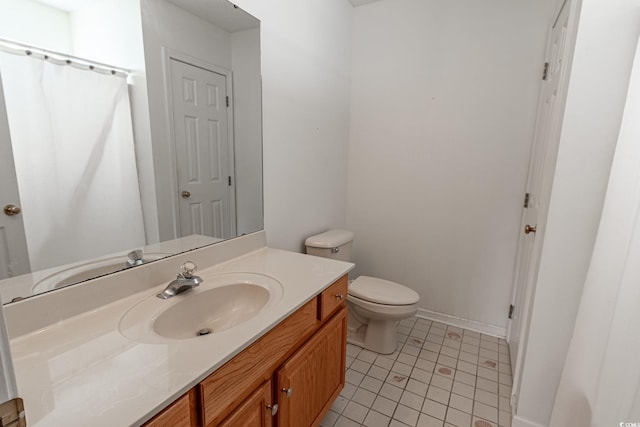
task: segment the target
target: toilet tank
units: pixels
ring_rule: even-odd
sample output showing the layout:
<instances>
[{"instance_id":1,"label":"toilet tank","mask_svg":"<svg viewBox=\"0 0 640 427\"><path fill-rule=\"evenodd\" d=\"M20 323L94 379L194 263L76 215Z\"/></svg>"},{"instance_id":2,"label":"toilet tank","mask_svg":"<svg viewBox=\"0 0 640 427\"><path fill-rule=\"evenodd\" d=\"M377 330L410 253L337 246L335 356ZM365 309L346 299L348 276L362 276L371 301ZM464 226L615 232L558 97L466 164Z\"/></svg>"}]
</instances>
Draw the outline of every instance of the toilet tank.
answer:
<instances>
[{"instance_id":1,"label":"toilet tank","mask_svg":"<svg viewBox=\"0 0 640 427\"><path fill-rule=\"evenodd\" d=\"M344 261L351 261L351 251L354 234L351 231L339 229L334 229L307 238L305 242L306 250L307 254L329 258Z\"/></svg>"}]
</instances>

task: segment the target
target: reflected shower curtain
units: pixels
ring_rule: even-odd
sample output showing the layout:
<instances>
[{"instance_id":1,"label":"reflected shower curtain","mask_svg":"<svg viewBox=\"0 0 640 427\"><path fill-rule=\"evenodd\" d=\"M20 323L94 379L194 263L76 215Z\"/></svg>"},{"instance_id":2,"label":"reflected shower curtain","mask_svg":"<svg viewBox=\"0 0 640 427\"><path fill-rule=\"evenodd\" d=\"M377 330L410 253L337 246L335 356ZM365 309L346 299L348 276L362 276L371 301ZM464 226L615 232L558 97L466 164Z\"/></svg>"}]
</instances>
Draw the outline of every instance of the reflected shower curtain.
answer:
<instances>
[{"instance_id":1,"label":"reflected shower curtain","mask_svg":"<svg viewBox=\"0 0 640 427\"><path fill-rule=\"evenodd\" d=\"M97 257L142 246L145 241L140 197L134 151L131 116L126 78L55 64L39 59L0 52L0 66L7 107L11 137L32 271Z\"/></svg>"}]
</instances>

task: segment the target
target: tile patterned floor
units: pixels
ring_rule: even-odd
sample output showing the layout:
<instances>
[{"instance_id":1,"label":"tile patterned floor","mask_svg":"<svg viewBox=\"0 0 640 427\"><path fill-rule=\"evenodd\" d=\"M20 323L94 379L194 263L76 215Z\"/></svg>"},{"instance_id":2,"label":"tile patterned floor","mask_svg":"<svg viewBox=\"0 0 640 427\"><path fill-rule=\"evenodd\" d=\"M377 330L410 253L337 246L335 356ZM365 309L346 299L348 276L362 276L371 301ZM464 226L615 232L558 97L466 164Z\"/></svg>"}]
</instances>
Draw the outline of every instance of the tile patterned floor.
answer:
<instances>
[{"instance_id":1,"label":"tile patterned floor","mask_svg":"<svg viewBox=\"0 0 640 427\"><path fill-rule=\"evenodd\" d=\"M398 350L390 355L382 355L348 344L347 353L346 385L320 425L324 427L443 427L511 427L509 399L512 382L508 348L504 340L416 317L400 321L398 339Z\"/></svg>"}]
</instances>

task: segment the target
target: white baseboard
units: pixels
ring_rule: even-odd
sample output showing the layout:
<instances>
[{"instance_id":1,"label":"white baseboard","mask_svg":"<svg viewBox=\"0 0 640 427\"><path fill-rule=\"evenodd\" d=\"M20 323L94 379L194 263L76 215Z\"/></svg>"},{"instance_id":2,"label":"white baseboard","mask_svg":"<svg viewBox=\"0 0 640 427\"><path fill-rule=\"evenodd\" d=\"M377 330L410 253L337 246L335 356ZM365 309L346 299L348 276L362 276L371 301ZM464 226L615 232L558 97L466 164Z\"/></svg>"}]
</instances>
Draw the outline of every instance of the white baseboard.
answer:
<instances>
[{"instance_id":1,"label":"white baseboard","mask_svg":"<svg viewBox=\"0 0 640 427\"><path fill-rule=\"evenodd\" d=\"M530 420L520 417L517 415L515 415L512 420L511 427L546 427L542 425L534 422Z\"/></svg>"},{"instance_id":2,"label":"white baseboard","mask_svg":"<svg viewBox=\"0 0 640 427\"><path fill-rule=\"evenodd\" d=\"M506 336L506 328L487 324L436 312L424 309L418 309L416 316L422 318L462 328L492 336L504 339Z\"/></svg>"}]
</instances>

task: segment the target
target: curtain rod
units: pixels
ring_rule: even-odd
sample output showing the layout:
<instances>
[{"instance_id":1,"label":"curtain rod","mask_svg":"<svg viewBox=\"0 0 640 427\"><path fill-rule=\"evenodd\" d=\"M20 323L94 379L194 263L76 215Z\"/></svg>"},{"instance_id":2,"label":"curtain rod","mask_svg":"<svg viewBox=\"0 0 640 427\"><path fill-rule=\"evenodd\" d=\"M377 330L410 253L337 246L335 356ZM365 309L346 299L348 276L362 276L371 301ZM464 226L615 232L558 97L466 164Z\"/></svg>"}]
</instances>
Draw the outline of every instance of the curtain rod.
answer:
<instances>
[{"instance_id":1,"label":"curtain rod","mask_svg":"<svg viewBox=\"0 0 640 427\"><path fill-rule=\"evenodd\" d=\"M127 76L131 74L131 70L82 58L40 47L30 45L17 41L0 37L0 50L7 51L10 53L16 53L16 51L20 51L29 56L36 54L42 55L45 60L50 59L56 59L68 65L82 65L93 71L99 71Z\"/></svg>"}]
</instances>

